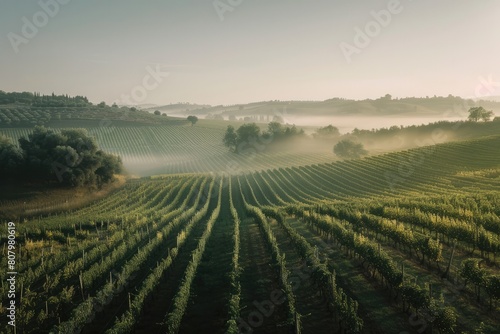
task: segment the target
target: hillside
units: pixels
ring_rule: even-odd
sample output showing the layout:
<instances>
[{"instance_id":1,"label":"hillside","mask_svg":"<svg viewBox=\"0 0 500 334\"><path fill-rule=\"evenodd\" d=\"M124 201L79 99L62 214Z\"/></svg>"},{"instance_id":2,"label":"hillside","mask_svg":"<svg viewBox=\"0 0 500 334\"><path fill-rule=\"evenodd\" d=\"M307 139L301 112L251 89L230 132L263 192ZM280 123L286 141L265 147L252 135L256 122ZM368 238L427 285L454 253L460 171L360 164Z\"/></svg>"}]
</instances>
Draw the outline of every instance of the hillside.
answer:
<instances>
[{"instance_id":1,"label":"hillside","mask_svg":"<svg viewBox=\"0 0 500 334\"><path fill-rule=\"evenodd\" d=\"M98 104L91 103L86 97L80 96L71 97L67 95L43 95L27 92L19 93L15 92L7 93L0 90L0 128L13 127L32 127L36 125L44 125L52 127L71 127L78 123L83 124L104 127L127 125L131 126L149 124L179 124L188 123L184 120L170 117L166 114L156 115L132 106L119 106L115 104L109 106L102 102Z\"/></svg>"},{"instance_id":2,"label":"hillside","mask_svg":"<svg viewBox=\"0 0 500 334\"><path fill-rule=\"evenodd\" d=\"M276 116L288 117L334 116L389 116L412 117L452 117L462 116L471 107L480 105L500 115L500 102L492 101L465 99L453 96L443 97L411 98L411 97L394 99L389 96L377 99L355 100L336 98L323 101L266 101L228 106L216 106L190 109L189 113L202 116L219 114L225 117L234 116L238 118L247 117L265 117L266 122ZM183 115L187 113L183 112L179 113Z\"/></svg>"},{"instance_id":3,"label":"hillside","mask_svg":"<svg viewBox=\"0 0 500 334\"><path fill-rule=\"evenodd\" d=\"M91 103L86 97L80 96L71 97L67 95L42 95L35 93L6 93L0 90L0 128L11 127L30 127L36 125L44 125L52 127L71 127L74 121L94 121L101 127L109 126L112 121L116 125L153 125L164 124L169 125L183 123L187 115L196 115L202 118L218 118L235 121L267 123L274 120L302 126L317 126L332 124L338 127L344 132L350 131L355 128L366 129L435 122L443 120L448 121L466 120L469 107L482 106L500 116L500 102L479 99L475 100L451 96L445 97L409 98L393 98L389 95L377 99L355 100L336 98L323 101L267 101L225 106L212 106L200 104L180 103L161 106L119 106L115 104L108 106L103 102L96 104ZM159 111L162 115L154 115L154 111Z\"/></svg>"},{"instance_id":4,"label":"hillside","mask_svg":"<svg viewBox=\"0 0 500 334\"><path fill-rule=\"evenodd\" d=\"M148 108L141 108L154 113L155 109L156 110L167 113L167 115L172 114L183 114L188 113L193 110L196 110L206 108L211 108L211 106L209 105L205 105L189 103L177 103L173 104L156 106L152 106Z\"/></svg>"},{"instance_id":5,"label":"hillside","mask_svg":"<svg viewBox=\"0 0 500 334\"><path fill-rule=\"evenodd\" d=\"M53 127L70 127L77 122L84 122L98 126L103 127L129 125L129 126L140 125L166 124L179 124L188 123L184 119L174 118L162 115L155 115L148 112L139 110L135 108L102 106L70 107L38 107L16 104L11 105L0 105L0 128L31 127L38 125L43 125Z\"/></svg>"},{"instance_id":6,"label":"hillside","mask_svg":"<svg viewBox=\"0 0 500 334\"><path fill-rule=\"evenodd\" d=\"M311 138L305 138L299 142L278 150L269 150L268 145L257 142L250 145L246 154L231 154L221 141L228 123L238 127L242 122L235 122L208 120L201 120L194 126L183 120L172 120L154 125L140 122L110 121L104 127L99 120L75 120L55 121L49 123L56 132L66 128L85 128L92 136L96 138L100 148L107 152L120 155L127 170L132 174L142 176L158 174L204 172L224 172L230 174L281 167L296 166L316 163L331 162L337 160L332 151L335 140L323 141L316 141ZM453 123L445 122L401 128L381 129L372 131L360 130L345 135L337 139L352 138L364 144L372 155L463 139L471 139L500 133L500 121L483 123L463 122ZM15 143L22 136L27 136L33 128L16 127L14 128L0 128L0 133L12 138Z\"/></svg>"},{"instance_id":7,"label":"hillside","mask_svg":"<svg viewBox=\"0 0 500 334\"><path fill-rule=\"evenodd\" d=\"M21 311L43 316L21 318L17 328L30 334L44 330L58 332L131 332L138 328L147 332L177 331L182 332L221 331L242 318L248 328L257 328L266 333L285 333L297 328L314 333L338 332L342 328L351 328L351 333L398 333L439 326L443 331L455 328L470 333L481 326L483 333L494 334L499 326L498 293L479 282L480 295L461 273L462 266L479 259L486 283L499 278L497 254L500 250L500 196L500 139L499 135L431 146L356 160L274 169L231 176L207 174L175 175L129 181L123 188L78 210L65 208L72 203L47 203L57 215L41 216L34 210L19 212L25 222L17 224L18 241L29 245L20 257L19 271L27 273L19 277L25 286L30 286L29 303L23 303ZM256 326L251 316L256 313L255 301L265 301L275 290L287 298L275 306L273 316ZM417 325L408 319L415 306L421 320ZM311 294L312 288L322 294Z\"/></svg>"},{"instance_id":8,"label":"hillside","mask_svg":"<svg viewBox=\"0 0 500 334\"><path fill-rule=\"evenodd\" d=\"M121 157L126 168L130 173L141 176L167 173L224 172L232 174L252 170L260 170L283 166L294 166L331 161L335 159L330 149L300 150L273 152L259 151L266 148L259 143L247 154L234 154L229 152L222 142L222 138L226 127L226 122L201 120L195 125L129 126L123 125L119 126L101 127L78 123L73 123L88 130L89 134L96 138L100 148L107 152L117 154ZM10 137L16 142L22 136L26 136L31 132L31 128L3 128L0 132ZM54 128L57 133L63 128Z\"/></svg>"}]
</instances>

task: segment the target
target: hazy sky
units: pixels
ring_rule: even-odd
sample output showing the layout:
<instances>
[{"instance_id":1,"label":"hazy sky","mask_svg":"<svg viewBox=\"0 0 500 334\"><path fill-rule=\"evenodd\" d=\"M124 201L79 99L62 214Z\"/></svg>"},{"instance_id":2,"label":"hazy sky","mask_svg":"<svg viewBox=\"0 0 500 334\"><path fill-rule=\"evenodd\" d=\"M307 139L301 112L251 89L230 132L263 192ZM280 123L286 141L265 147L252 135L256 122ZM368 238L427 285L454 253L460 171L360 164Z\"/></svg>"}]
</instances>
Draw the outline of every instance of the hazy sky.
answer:
<instances>
[{"instance_id":1,"label":"hazy sky","mask_svg":"<svg viewBox=\"0 0 500 334\"><path fill-rule=\"evenodd\" d=\"M481 77L500 81L500 0L471 1L457 0L367 0L363 1L341 0L219 0L136 1L128 0L50 0L32 1L0 0L0 91L30 91L87 96L92 102L121 100L124 93L132 102L164 104L181 102L228 104L268 100L322 100L334 97L375 98L390 93L395 97L445 95L474 96ZM150 74L158 65L162 74L155 80ZM371 13L383 11L378 23ZM359 31L369 31L368 39L361 37Z\"/></svg>"}]
</instances>

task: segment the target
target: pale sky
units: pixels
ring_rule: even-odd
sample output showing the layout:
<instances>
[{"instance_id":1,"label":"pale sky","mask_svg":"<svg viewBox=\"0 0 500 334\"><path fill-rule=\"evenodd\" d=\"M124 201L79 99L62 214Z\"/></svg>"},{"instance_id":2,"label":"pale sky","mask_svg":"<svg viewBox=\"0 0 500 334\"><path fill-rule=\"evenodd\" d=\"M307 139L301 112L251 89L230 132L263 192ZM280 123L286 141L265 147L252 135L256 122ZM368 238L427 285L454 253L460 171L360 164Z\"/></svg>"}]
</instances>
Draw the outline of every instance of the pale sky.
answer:
<instances>
[{"instance_id":1,"label":"pale sky","mask_svg":"<svg viewBox=\"0 0 500 334\"><path fill-rule=\"evenodd\" d=\"M469 1L461 0L339 0L219 0L150 0L50 0L32 1L0 0L0 90L85 95L94 103L120 101L123 94L132 95L131 102L163 104L185 102L223 105L270 100L323 100L335 97L360 99L380 97L388 93L395 97L446 95L450 94L473 98L481 77L500 81L500 0ZM357 29L370 29L368 39L356 44ZM341 43L349 44L358 51L351 54L349 63L342 50ZM169 76L160 75L157 82L147 74L157 67ZM389 14L378 23L371 13L382 11ZM28 28L31 24L37 29L35 33ZM219 4L219 13L213 6Z\"/></svg>"}]
</instances>

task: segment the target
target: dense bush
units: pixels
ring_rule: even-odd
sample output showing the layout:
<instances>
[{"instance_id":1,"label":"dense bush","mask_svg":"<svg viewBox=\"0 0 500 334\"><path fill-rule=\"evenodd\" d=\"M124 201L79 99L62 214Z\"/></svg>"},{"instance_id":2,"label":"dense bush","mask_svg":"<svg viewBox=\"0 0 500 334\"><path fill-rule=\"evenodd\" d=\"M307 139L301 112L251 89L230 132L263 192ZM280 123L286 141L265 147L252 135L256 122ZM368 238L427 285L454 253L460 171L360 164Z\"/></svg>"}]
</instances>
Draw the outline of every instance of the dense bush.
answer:
<instances>
[{"instance_id":1,"label":"dense bush","mask_svg":"<svg viewBox=\"0 0 500 334\"><path fill-rule=\"evenodd\" d=\"M339 157L347 159L351 158L352 159L356 159L368 154L361 143L357 143L352 141L353 140L345 139L338 142L334 147L333 152Z\"/></svg>"},{"instance_id":2,"label":"dense bush","mask_svg":"<svg viewBox=\"0 0 500 334\"><path fill-rule=\"evenodd\" d=\"M13 144L7 136L0 135L0 175L2 175L2 180L9 180L15 177L18 170L22 165L23 161L23 156L22 151Z\"/></svg>"},{"instance_id":3,"label":"dense bush","mask_svg":"<svg viewBox=\"0 0 500 334\"><path fill-rule=\"evenodd\" d=\"M62 185L73 186L94 186L99 187L112 180L114 174L121 172L123 166L119 157L111 155L99 150L95 140L87 135L87 131L82 129L72 130L64 130L58 133L43 127L38 127L26 138L19 138L20 149L16 147L6 138L0 138L0 158L2 175L7 175L6 181L25 182L48 182L59 181Z\"/></svg>"}]
</instances>

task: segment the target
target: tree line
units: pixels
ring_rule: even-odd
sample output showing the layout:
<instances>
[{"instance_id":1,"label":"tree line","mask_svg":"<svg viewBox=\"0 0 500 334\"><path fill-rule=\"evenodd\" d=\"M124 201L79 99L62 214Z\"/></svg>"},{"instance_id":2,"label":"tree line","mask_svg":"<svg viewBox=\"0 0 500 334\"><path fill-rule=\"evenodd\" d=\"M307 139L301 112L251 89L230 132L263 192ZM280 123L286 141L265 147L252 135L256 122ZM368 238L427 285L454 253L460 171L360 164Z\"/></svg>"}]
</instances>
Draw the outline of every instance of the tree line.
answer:
<instances>
[{"instance_id":1,"label":"tree line","mask_svg":"<svg viewBox=\"0 0 500 334\"><path fill-rule=\"evenodd\" d=\"M241 153L249 147L256 147L268 146L274 143L281 142L293 138L301 137L305 136L303 129L298 129L295 125L289 126L284 126L278 122L270 122L266 130L265 131L261 131L260 127L255 123L244 124L237 129L236 129L231 125L228 126L223 137L223 143L232 152L237 153Z\"/></svg>"},{"instance_id":2,"label":"tree line","mask_svg":"<svg viewBox=\"0 0 500 334\"><path fill-rule=\"evenodd\" d=\"M0 90L0 105L11 104L23 104L38 107L83 107L93 105L88 101L87 97L81 96L70 97L69 95L56 95L53 93L50 95L41 95L40 93L22 92L5 92Z\"/></svg>"},{"instance_id":3,"label":"tree line","mask_svg":"<svg viewBox=\"0 0 500 334\"><path fill-rule=\"evenodd\" d=\"M245 124L236 129L231 125L228 126L222 140L224 144L231 152L238 153L242 153L249 149L261 151L265 148L281 142L285 142L291 139L302 138L307 138L303 129L298 129L295 125L289 126L285 126L278 122L269 122L266 131L261 131L260 127L254 123ZM333 152L339 157L344 159L359 158L368 154L361 143L355 142L349 139L344 139L337 142L333 148ZM337 141L341 136L338 128L328 124L328 126L317 129L313 135L313 139L323 141Z\"/></svg>"}]
</instances>

